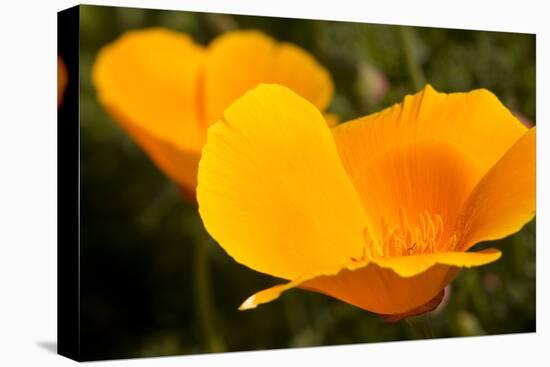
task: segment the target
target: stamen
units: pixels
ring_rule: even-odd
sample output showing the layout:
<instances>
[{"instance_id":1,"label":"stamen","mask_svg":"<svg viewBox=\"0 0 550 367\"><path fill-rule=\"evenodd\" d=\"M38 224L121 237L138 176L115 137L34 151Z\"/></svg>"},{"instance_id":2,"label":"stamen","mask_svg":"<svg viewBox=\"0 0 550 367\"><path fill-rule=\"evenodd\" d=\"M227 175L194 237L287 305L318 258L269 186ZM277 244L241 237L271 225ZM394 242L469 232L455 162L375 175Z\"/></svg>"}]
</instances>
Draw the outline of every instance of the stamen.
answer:
<instances>
[{"instance_id":1,"label":"stamen","mask_svg":"<svg viewBox=\"0 0 550 367\"><path fill-rule=\"evenodd\" d=\"M369 235L368 228L365 228L363 234L365 242L362 253L362 257L360 259L350 258L354 261L358 261L360 260L367 261L372 258L382 256L385 250L379 244L372 240L371 236Z\"/></svg>"},{"instance_id":2,"label":"stamen","mask_svg":"<svg viewBox=\"0 0 550 367\"><path fill-rule=\"evenodd\" d=\"M443 218L438 214L432 214L427 211L422 212L418 214L417 226L411 225L405 209L402 205L399 211L399 220L396 227L391 229L386 221L381 220L381 232L379 241L373 241L367 229L364 230L365 245L363 250L362 259L365 260L376 257L383 257L406 256L424 253L431 253L443 251L453 251L457 243L457 238L456 233L444 238L444 227Z\"/></svg>"}]
</instances>

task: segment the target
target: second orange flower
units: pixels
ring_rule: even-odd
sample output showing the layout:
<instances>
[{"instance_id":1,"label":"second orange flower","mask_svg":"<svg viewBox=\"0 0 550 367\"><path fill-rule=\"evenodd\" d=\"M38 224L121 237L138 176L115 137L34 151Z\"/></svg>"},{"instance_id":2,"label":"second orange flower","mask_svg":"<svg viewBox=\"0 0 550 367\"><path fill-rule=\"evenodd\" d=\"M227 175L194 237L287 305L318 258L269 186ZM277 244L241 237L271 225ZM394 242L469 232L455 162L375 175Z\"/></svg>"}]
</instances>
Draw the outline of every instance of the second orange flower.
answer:
<instances>
[{"instance_id":1,"label":"second orange flower","mask_svg":"<svg viewBox=\"0 0 550 367\"><path fill-rule=\"evenodd\" d=\"M226 33L215 39L206 47L194 43L188 35L161 28L152 28L128 32L101 50L93 67L93 81L97 90L99 100L110 113L147 153L162 171L194 198L198 163L208 127L220 118L229 104L260 83L276 83L288 87L309 101L323 112L332 99L333 85L329 73L307 52L293 44L277 42L259 31L235 31Z\"/></svg>"}]
</instances>

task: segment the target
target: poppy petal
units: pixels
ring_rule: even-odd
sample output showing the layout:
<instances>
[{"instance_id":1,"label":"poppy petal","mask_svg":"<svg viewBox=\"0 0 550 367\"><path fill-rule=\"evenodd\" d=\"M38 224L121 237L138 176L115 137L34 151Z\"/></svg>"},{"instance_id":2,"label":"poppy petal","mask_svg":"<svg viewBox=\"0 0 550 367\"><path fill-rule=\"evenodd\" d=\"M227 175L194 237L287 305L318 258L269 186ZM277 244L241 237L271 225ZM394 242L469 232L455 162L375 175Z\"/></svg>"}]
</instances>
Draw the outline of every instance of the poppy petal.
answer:
<instances>
[{"instance_id":1,"label":"poppy petal","mask_svg":"<svg viewBox=\"0 0 550 367\"><path fill-rule=\"evenodd\" d=\"M426 254L387 259L383 261L351 263L336 271L328 272L314 276L300 278L286 284L280 285L261 291L250 297L241 305L240 310L252 309L263 303L267 303L276 299L285 291L297 287L322 293L369 311L384 315L402 314L415 309L434 299L441 291L457 274L461 267L467 267L483 265L496 260L500 256L500 252L492 249L478 252ZM405 274L404 278L398 273Z\"/></svg>"},{"instance_id":2,"label":"poppy petal","mask_svg":"<svg viewBox=\"0 0 550 367\"><path fill-rule=\"evenodd\" d=\"M179 184L187 200L191 202L195 200L195 189L197 185L197 174L200 155L198 152L182 149L171 141L167 139L163 139L149 133L149 131L136 124L131 123L129 119L115 108L112 108L110 113L133 138L155 163L170 179Z\"/></svg>"},{"instance_id":3,"label":"poppy petal","mask_svg":"<svg viewBox=\"0 0 550 367\"><path fill-rule=\"evenodd\" d=\"M299 47L285 43L278 43L270 37L258 31L232 31L224 34L216 39L209 45L204 80L205 120L208 125L220 119L226 107L249 90L255 87L260 83L274 83L286 86L308 100L322 110L326 108L333 94L333 87L330 75L309 53Z\"/></svg>"},{"instance_id":4,"label":"poppy petal","mask_svg":"<svg viewBox=\"0 0 550 367\"><path fill-rule=\"evenodd\" d=\"M323 111L327 108L331 100L333 93L333 86L331 77L328 71L319 64L312 55L295 45L288 43L282 43L277 46L273 56L272 65L269 70L269 76L270 82L286 86L308 100L320 110Z\"/></svg>"},{"instance_id":5,"label":"poppy petal","mask_svg":"<svg viewBox=\"0 0 550 367\"><path fill-rule=\"evenodd\" d=\"M471 194L465 205L459 222L457 226L460 240L460 248L466 250L478 242L499 239L505 237L518 231L535 216L536 202L536 127L533 127L518 140L482 179Z\"/></svg>"},{"instance_id":6,"label":"poppy petal","mask_svg":"<svg viewBox=\"0 0 550 367\"><path fill-rule=\"evenodd\" d=\"M409 256L405 256L382 258L378 258L371 260L381 267L393 270L397 274L402 277L412 277L422 273L437 264L449 266L464 267L469 268L475 266L479 266L484 265L499 259L501 255L501 251L494 249L486 249L474 252L452 252L426 253Z\"/></svg>"},{"instance_id":7,"label":"poppy petal","mask_svg":"<svg viewBox=\"0 0 550 367\"><path fill-rule=\"evenodd\" d=\"M404 102L369 116L338 125L332 130L343 163L363 203L369 222L369 228L375 237L381 237L383 222L393 228L401 221L403 209L414 226L419 226L424 212L442 218L446 237L450 236L464 203L475 186L484 175L527 129L505 108L493 94L486 90L477 90L467 93L440 94L428 85L416 95L405 97Z\"/></svg>"},{"instance_id":8,"label":"poppy petal","mask_svg":"<svg viewBox=\"0 0 550 367\"><path fill-rule=\"evenodd\" d=\"M451 144L475 162L482 174L488 171L502 156L528 129L488 90L480 89L465 93L440 93L428 85L417 94L406 96L403 102L376 113L338 125L333 131L338 144L341 154L347 170L353 172L363 166L369 160L400 145L431 141Z\"/></svg>"},{"instance_id":9,"label":"poppy petal","mask_svg":"<svg viewBox=\"0 0 550 367\"><path fill-rule=\"evenodd\" d=\"M93 79L100 101L106 108L138 142L167 175L182 185L192 184L196 170L186 171L180 165L193 166L204 142L206 134L199 121L198 94L198 84L204 52L200 46L195 45L189 37L183 34L159 28L141 30L128 32L101 50L93 67Z\"/></svg>"},{"instance_id":10,"label":"poppy petal","mask_svg":"<svg viewBox=\"0 0 550 367\"><path fill-rule=\"evenodd\" d=\"M197 194L200 215L207 230L235 260L255 270L283 278L291 279L348 262L350 257L358 257L362 254L365 219L359 199L341 164L331 133L322 115L312 104L286 87L263 84L247 93L226 109L223 119L211 126L199 166Z\"/></svg>"}]
</instances>

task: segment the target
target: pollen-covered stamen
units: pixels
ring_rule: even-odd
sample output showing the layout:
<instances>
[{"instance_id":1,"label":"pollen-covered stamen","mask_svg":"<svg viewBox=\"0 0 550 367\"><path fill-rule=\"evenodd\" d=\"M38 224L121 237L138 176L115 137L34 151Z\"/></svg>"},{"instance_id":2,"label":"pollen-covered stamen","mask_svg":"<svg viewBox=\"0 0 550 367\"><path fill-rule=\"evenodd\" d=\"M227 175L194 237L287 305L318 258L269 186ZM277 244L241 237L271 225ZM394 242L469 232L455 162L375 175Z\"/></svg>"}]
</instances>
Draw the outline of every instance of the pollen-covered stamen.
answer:
<instances>
[{"instance_id":1,"label":"pollen-covered stamen","mask_svg":"<svg viewBox=\"0 0 550 367\"><path fill-rule=\"evenodd\" d=\"M362 261L367 261L373 258L383 256L382 248L379 244L373 241L370 235L367 227L364 228L363 234L365 243L364 244L361 256L360 258L356 258L352 257L350 259L355 262Z\"/></svg>"},{"instance_id":2,"label":"pollen-covered stamen","mask_svg":"<svg viewBox=\"0 0 550 367\"><path fill-rule=\"evenodd\" d=\"M391 229L385 220L381 222L381 237L378 242L373 241L369 235L367 228L364 232L365 242L363 259L378 257L408 256L417 254L450 251L454 250L457 242L457 238L456 234L449 235L445 236L443 218L437 214L432 214L427 211L420 213L416 225L411 224L404 208L400 207L400 213L399 224Z\"/></svg>"}]
</instances>

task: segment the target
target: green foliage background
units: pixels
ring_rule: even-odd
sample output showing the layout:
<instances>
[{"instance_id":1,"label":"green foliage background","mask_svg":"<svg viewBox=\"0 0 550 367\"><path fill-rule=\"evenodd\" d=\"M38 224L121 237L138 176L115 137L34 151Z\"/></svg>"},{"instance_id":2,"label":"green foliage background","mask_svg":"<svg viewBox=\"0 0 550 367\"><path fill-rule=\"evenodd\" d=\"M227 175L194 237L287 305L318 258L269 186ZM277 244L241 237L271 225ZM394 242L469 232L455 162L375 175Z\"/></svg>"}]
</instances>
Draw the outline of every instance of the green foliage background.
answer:
<instances>
[{"instance_id":1,"label":"green foliage background","mask_svg":"<svg viewBox=\"0 0 550 367\"><path fill-rule=\"evenodd\" d=\"M445 92L466 91L481 87L491 90L511 109L534 121L535 115L535 35L365 24L106 7L82 6L80 57L81 125L82 291L82 352L85 359L101 359L342 344L407 340L421 337L423 329L435 337L486 335L535 331L535 222L530 223L519 233L493 245L503 250L503 257L496 263L463 272L451 285L449 302L441 310L408 323L386 324L377 316L319 294L293 289L277 301L252 311L241 312L236 309L242 301L258 290L277 284L278 280L252 271L236 263L204 232L195 207L182 199L177 187L166 179L139 148L98 104L90 77L91 66L99 49L129 29L162 26L191 34L196 42L205 44L224 31L235 28L253 28L262 30L277 39L296 43L314 54L332 73L337 89L330 110L340 115L343 121L379 110L401 100L404 95L415 92L426 82ZM373 98L373 79L365 70L374 67L385 75L389 83L388 93L380 100Z\"/></svg>"}]
</instances>

